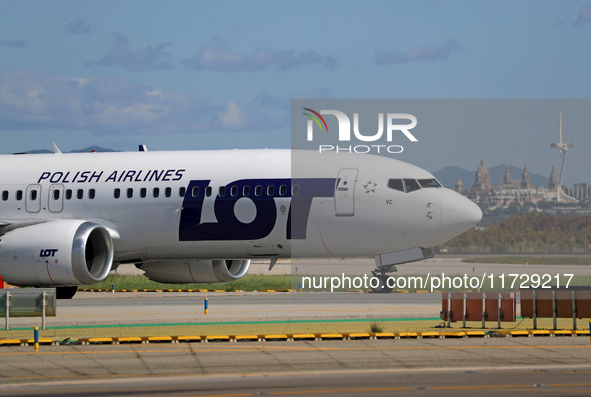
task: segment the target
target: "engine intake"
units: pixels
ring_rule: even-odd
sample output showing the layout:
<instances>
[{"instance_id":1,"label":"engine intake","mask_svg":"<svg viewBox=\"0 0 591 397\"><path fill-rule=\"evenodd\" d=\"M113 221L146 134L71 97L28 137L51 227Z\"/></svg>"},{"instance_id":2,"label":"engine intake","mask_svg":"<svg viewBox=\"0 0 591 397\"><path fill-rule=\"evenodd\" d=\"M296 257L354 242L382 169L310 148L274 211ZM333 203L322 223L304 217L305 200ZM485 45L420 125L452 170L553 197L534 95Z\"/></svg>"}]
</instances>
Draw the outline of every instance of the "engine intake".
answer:
<instances>
[{"instance_id":1,"label":"engine intake","mask_svg":"<svg viewBox=\"0 0 591 397\"><path fill-rule=\"evenodd\" d=\"M243 277L247 272L250 266L250 260L191 260L189 261L154 261L143 263L137 267L145 272L145 276L156 282L165 283L208 283L229 282L237 280Z\"/></svg>"},{"instance_id":2,"label":"engine intake","mask_svg":"<svg viewBox=\"0 0 591 397\"><path fill-rule=\"evenodd\" d=\"M106 228L96 223L79 220L57 220L15 229L2 236L0 241L0 273L7 283L23 286L75 285L88 284L99 282L106 278L111 269L114 255L112 238Z\"/></svg>"}]
</instances>

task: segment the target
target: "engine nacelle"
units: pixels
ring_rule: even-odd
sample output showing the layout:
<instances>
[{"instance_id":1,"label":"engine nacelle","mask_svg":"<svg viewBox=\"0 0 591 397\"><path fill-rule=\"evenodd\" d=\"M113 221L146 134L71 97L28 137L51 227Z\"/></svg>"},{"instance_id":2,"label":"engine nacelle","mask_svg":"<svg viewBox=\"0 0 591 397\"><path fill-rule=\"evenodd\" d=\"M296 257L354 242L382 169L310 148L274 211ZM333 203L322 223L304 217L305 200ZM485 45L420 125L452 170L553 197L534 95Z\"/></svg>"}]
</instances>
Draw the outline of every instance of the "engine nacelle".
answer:
<instances>
[{"instance_id":1,"label":"engine nacelle","mask_svg":"<svg viewBox=\"0 0 591 397\"><path fill-rule=\"evenodd\" d=\"M154 281L162 283L208 283L229 282L237 280L243 277L247 272L250 266L250 260L192 260L190 261L153 261L144 263L137 266L146 273L144 275Z\"/></svg>"},{"instance_id":2,"label":"engine nacelle","mask_svg":"<svg viewBox=\"0 0 591 397\"><path fill-rule=\"evenodd\" d=\"M0 274L7 283L22 286L80 285L100 282L106 278L111 269L114 254L112 238L106 228L96 223L80 220L58 220L19 228L11 231L0 237Z\"/></svg>"}]
</instances>

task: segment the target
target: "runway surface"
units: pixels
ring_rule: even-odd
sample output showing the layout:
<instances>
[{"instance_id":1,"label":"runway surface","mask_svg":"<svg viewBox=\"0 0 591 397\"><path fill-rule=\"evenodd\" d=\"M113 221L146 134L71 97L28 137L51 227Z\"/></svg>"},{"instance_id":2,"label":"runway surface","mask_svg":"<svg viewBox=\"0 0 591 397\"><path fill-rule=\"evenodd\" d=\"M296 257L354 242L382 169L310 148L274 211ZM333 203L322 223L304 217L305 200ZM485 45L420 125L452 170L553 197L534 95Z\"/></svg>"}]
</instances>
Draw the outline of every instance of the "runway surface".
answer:
<instances>
[{"instance_id":1,"label":"runway surface","mask_svg":"<svg viewBox=\"0 0 591 397\"><path fill-rule=\"evenodd\" d=\"M339 341L317 342L233 343L97 346L74 346L42 347L38 354L29 348L0 349L0 395L27 395L93 396L98 395L229 396L284 395L306 396L377 395L402 395L421 396L427 394L471 396L504 394L519 395L534 392L538 395L591 395L591 347L588 338L558 337L554 338L502 338L453 340Z\"/></svg>"},{"instance_id":2,"label":"runway surface","mask_svg":"<svg viewBox=\"0 0 591 397\"><path fill-rule=\"evenodd\" d=\"M323 396L332 395L406 395L419 396L436 393L440 395L521 395L531 393L543 395L591 395L591 343L588 337L568 337L438 339L266 342L154 344L144 345L98 345L42 346L37 354L32 347L0 347L0 395L36 395L93 396L97 395L232 396L279 395ZM284 293L129 293L77 293L73 300L58 302L57 317L47 319L48 327L113 327L121 325L141 329L155 323L168 324L228 324L250 322L288 324L310 321L368 320L362 323L365 328L372 319L389 319L388 328L409 318L430 318L429 326L437 325L442 294ZM591 273L587 266L575 266L473 265L449 259L399 267L400 274L421 274L425 272L453 274L480 274L491 271L523 274L567 272L584 275ZM13 318L10 325L15 328L39 325L40 319ZM295 267L283 263L278 271L292 273ZM339 262L339 267L355 270L358 264ZM209 314L203 313L203 301L208 298Z\"/></svg>"},{"instance_id":3,"label":"runway surface","mask_svg":"<svg viewBox=\"0 0 591 397\"><path fill-rule=\"evenodd\" d=\"M372 294L350 293L180 293L168 292L138 293L80 292L71 300L58 301L58 316L46 319L48 326L133 323L137 324L162 323L215 322L224 321L279 321L348 318L438 317L441 304L441 294ZM30 318L15 318L10 320L13 327L38 325L40 319ZM208 299L208 315L204 314L204 298Z\"/></svg>"},{"instance_id":4,"label":"runway surface","mask_svg":"<svg viewBox=\"0 0 591 397\"><path fill-rule=\"evenodd\" d=\"M49 326L61 326L135 323L139 324L160 323L180 323L234 321L279 321L329 319L344 318L353 319L394 318L437 318L441 309L441 293L417 294L318 293L313 294L285 293L175 293L162 292L146 293L94 293L78 292L72 300L58 301L58 316L47 320ZM477 265L462 263L460 258L434 258L420 263L400 265L396 274L467 274L481 276L485 273L492 274L542 274L571 273L577 275L591 275L591 266L562 266L483 264ZM357 260L331 260L318 264L318 269L332 269L331 272L345 271L352 274L357 269L365 269L369 272L373 268L369 260L363 265ZM15 318L11 320L11 327L36 326L39 319ZM277 265L270 274L295 271L295 266L283 263ZM134 266L121 266L121 274L142 274ZM254 272L266 272L268 264L254 264ZM298 265L300 274L307 268L314 269L309 260L306 266ZM209 314L204 316L204 298L208 299ZM329 270L317 270L325 275Z\"/></svg>"}]
</instances>

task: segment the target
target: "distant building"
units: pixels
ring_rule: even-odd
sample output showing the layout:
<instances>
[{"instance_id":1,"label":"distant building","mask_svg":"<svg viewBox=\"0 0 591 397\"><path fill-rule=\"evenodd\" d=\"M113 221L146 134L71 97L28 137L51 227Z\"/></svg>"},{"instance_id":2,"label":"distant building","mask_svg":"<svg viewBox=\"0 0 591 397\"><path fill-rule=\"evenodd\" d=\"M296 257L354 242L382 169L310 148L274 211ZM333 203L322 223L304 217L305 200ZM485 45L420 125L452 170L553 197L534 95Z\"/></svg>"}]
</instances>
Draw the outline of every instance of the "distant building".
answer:
<instances>
[{"instance_id":1,"label":"distant building","mask_svg":"<svg viewBox=\"0 0 591 397\"><path fill-rule=\"evenodd\" d=\"M525 164L524 169L522 176L520 187L522 189L531 189L531 185L528 171L527 170L527 164L526 166Z\"/></svg>"},{"instance_id":2,"label":"distant building","mask_svg":"<svg viewBox=\"0 0 591 397\"><path fill-rule=\"evenodd\" d=\"M510 172L508 164L506 167L506 171L503 178L503 181L500 187L504 189L519 189L520 187L520 181L518 180L514 180L511 175Z\"/></svg>"},{"instance_id":3,"label":"distant building","mask_svg":"<svg viewBox=\"0 0 591 397\"><path fill-rule=\"evenodd\" d=\"M488 169L484 165L484 161L481 159L481 163L476 173L474 185L471 188L471 193L481 194L487 192L493 188L490 179L490 175Z\"/></svg>"},{"instance_id":4,"label":"distant building","mask_svg":"<svg viewBox=\"0 0 591 397\"><path fill-rule=\"evenodd\" d=\"M556 174L555 167L553 164L548 184L548 190L553 191L557 191L558 185L557 177Z\"/></svg>"},{"instance_id":5,"label":"distant building","mask_svg":"<svg viewBox=\"0 0 591 397\"><path fill-rule=\"evenodd\" d=\"M462 182L460 177L458 177L458 180L455 185L455 191L461 194L465 193L464 192L464 187L463 182Z\"/></svg>"},{"instance_id":6,"label":"distant building","mask_svg":"<svg viewBox=\"0 0 591 397\"><path fill-rule=\"evenodd\" d=\"M508 186L506 185L511 185L513 184L513 180L510 174L509 167L509 165L506 166L506 171L503 180L503 185Z\"/></svg>"},{"instance_id":7,"label":"distant building","mask_svg":"<svg viewBox=\"0 0 591 397\"><path fill-rule=\"evenodd\" d=\"M571 198L572 196L580 201L587 201L589 198L589 188L588 184L584 183L574 183L574 188L571 194Z\"/></svg>"},{"instance_id":8,"label":"distant building","mask_svg":"<svg viewBox=\"0 0 591 397\"><path fill-rule=\"evenodd\" d=\"M529 202L536 203L540 201L556 200L557 192L556 188L557 182L555 169L553 166L549 181L548 188L532 186L529 173L525 164L520 180L513 179L510 173L509 166L506 167L506 171L501 184L496 187L491 184L489 170L485 167L483 159L480 164L477 170L474 183L466 195L476 202L484 203L488 203L493 206L507 206L513 202ZM578 184L573 191L577 198L584 197L588 199L591 195L590 187L585 184ZM456 183L456 191L461 192L463 189L463 185L458 177L458 183Z\"/></svg>"}]
</instances>

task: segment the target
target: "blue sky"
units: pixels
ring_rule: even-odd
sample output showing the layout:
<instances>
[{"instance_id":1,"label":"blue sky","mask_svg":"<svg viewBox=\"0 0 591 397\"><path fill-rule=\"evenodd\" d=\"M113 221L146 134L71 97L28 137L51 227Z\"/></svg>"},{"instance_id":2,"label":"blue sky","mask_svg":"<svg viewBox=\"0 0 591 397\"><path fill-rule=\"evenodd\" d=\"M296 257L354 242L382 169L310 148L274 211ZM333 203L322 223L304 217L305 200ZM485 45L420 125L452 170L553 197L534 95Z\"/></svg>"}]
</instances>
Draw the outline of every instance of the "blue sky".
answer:
<instances>
[{"instance_id":1,"label":"blue sky","mask_svg":"<svg viewBox=\"0 0 591 397\"><path fill-rule=\"evenodd\" d=\"M122 150L135 150L141 142L152 150L290 147L290 98L495 99L588 99L591 82L591 3L576 1L295 1L30 1L0 1L0 153L50 147L53 140L65 151L96 145ZM424 134L422 149L407 152L403 159L434 171L450 164L474 170L482 159L490 166L499 164L528 165L529 171L549 174L552 164L559 164L558 154L548 147L557 138L558 112L547 127L489 132L485 127L458 133L450 124ZM565 182L591 182L588 176L591 137L586 105L563 111L565 138L576 145L569 153Z\"/></svg>"}]
</instances>

